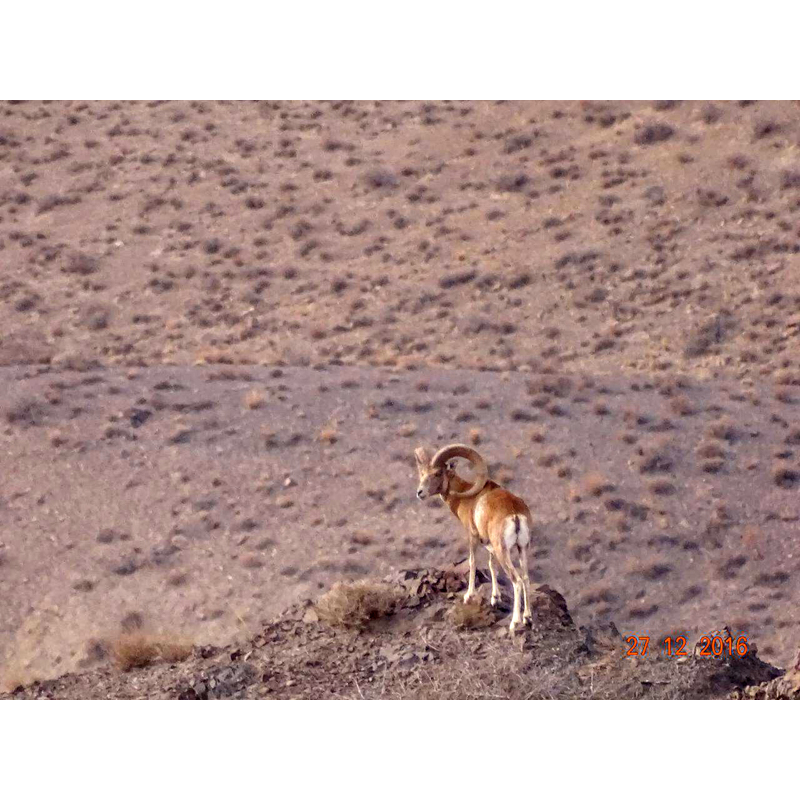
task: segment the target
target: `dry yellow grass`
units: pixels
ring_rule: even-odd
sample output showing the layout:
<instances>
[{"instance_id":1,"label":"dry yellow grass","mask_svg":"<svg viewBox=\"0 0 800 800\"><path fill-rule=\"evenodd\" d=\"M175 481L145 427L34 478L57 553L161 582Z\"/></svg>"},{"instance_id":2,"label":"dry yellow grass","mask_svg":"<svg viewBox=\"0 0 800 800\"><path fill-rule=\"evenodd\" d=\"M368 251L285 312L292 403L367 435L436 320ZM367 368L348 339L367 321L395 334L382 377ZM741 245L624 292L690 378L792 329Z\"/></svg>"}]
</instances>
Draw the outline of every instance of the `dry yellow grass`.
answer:
<instances>
[{"instance_id":1,"label":"dry yellow grass","mask_svg":"<svg viewBox=\"0 0 800 800\"><path fill-rule=\"evenodd\" d=\"M320 441L326 444L331 445L337 441L339 437L337 426L335 421L331 421L319 432L318 437Z\"/></svg>"},{"instance_id":2,"label":"dry yellow grass","mask_svg":"<svg viewBox=\"0 0 800 800\"><path fill-rule=\"evenodd\" d=\"M40 679L38 675L32 674L20 668L9 668L0 679L0 692L12 693L18 689L23 688L37 682Z\"/></svg>"},{"instance_id":3,"label":"dry yellow grass","mask_svg":"<svg viewBox=\"0 0 800 800\"><path fill-rule=\"evenodd\" d=\"M398 434L402 437L407 438L412 436L416 433L418 429L416 425L412 423L407 423L399 428Z\"/></svg>"},{"instance_id":4,"label":"dry yellow grass","mask_svg":"<svg viewBox=\"0 0 800 800\"><path fill-rule=\"evenodd\" d=\"M260 391L256 389L252 389L245 395L244 402L246 407L251 410L255 410L264 407L266 400L265 395Z\"/></svg>"},{"instance_id":5,"label":"dry yellow grass","mask_svg":"<svg viewBox=\"0 0 800 800\"><path fill-rule=\"evenodd\" d=\"M402 590L384 583L368 580L363 580L353 583L338 582L316 602L316 607L320 620L336 627L362 628L372 620L393 614L400 606L405 596Z\"/></svg>"}]
</instances>

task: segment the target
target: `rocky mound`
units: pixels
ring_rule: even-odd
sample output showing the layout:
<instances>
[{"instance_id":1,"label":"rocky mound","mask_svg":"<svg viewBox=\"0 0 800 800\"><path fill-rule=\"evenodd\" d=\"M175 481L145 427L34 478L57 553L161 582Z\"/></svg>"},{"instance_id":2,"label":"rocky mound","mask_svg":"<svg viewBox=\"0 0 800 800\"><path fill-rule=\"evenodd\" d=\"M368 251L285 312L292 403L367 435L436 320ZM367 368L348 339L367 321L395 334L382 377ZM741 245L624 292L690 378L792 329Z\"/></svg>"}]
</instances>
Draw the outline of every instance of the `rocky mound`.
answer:
<instances>
[{"instance_id":1,"label":"rocky mound","mask_svg":"<svg viewBox=\"0 0 800 800\"><path fill-rule=\"evenodd\" d=\"M142 644L140 660L128 659L104 668L18 688L5 698L106 698L219 699L224 698L327 699L469 699L610 698L687 699L738 697L790 697L798 693L797 669L785 674L760 659L752 642L745 652L703 657L698 648L673 658L654 642L646 654L627 656L628 646L613 624L595 628L576 627L563 596L547 585L535 586L533 627L512 638L507 634L507 607L492 609L482 601L466 607L459 598L464 586L462 563L443 569L408 569L378 581L338 584L319 599L294 605L245 642L223 648L197 647L187 654L141 639L126 640L129 647ZM485 584L488 576L479 573L479 584ZM730 635L723 628L710 635ZM180 663L168 663L172 658L185 657Z\"/></svg>"}]
</instances>

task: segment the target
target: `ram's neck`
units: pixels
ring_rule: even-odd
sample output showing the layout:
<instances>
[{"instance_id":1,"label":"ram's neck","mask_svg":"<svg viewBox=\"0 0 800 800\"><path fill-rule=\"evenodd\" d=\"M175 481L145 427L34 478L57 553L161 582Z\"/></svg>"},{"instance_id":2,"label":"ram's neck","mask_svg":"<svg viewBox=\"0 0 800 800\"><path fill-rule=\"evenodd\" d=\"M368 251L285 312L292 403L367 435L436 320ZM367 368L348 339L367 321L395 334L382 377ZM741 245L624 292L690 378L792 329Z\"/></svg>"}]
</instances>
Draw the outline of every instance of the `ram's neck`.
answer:
<instances>
[{"instance_id":1,"label":"ram's neck","mask_svg":"<svg viewBox=\"0 0 800 800\"><path fill-rule=\"evenodd\" d=\"M448 489L447 493L442 495L442 499L450 508L454 514L458 515L458 509L463 502L468 501L474 501L476 497L464 498L454 496L453 492L457 493L464 492L472 486L472 482L463 479L454 474L449 480Z\"/></svg>"}]
</instances>

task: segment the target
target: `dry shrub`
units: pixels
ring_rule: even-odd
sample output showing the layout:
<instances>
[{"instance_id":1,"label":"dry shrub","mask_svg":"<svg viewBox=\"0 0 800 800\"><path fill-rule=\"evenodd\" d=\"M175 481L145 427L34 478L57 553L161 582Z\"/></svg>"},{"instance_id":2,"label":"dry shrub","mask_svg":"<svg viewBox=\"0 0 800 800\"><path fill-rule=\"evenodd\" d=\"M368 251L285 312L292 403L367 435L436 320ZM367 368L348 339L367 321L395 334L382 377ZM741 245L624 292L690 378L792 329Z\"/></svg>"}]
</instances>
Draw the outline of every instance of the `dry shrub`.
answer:
<instances>
[{"instance_id":1,"label":"dry shrub","mask_svg":"<svg viewBox=\"0 0 800 800\"><path fill-rule=\"evenodd\" d=\"M16 400L5 409L5 417L7 422L25 427L32 427L41 423L46 414L46 408L44 404L34 397L27 397Z\"/></svg>"},{"instance_id":2,"label":"dry shrub","mask_svg":"<svg viewBox=\"0 0 800 800\"><path fill-rule=\"evenodd\" d=\"M723 343L735 329L736 323L732 315L726 312L721 312L713 316L708 320L697 325L687 333L684 349L684 356L690 358L706 355L712 347Z\"/></svg>"},{"instance_id":3,"label":"dry shrub","mask_svg":"<svg viewBox=\"0 0 800 800\"><path fill-rule=\"evenodd\" d=\"M481 430L478 428L472 428L469 432L469 439L471 444L476 445L480 444L481 440Z\"/></svg>"},{"instance_id":4,"label":"dry shrub","mask_svg":"<svg viewBox=\"0 0 800 800\"><path fill-rule=\"evenodd\" d=\"M158 661L173 663L185 660L191 654L192 646L184 641L169 639L165 639L143 631L131 631L120 635L113 643L111 650L115 665L122 671L126 671L147 666Z\"/></svg>"},{"instance_id":5,"label":"dry shrub","mask_svg":"<svg viewBox=\"0 0 800 800\"><path fill-rule=\"evenodd\" d=\"M666 141L672 137L675 132L673 127L665 123L658 122L654 122L645 125L635 132L634 137L635 144L646 145L651 145Z\"/></svg>"},{"instance_id":6,"label":"dry shrub","mask_svg":"<svg viewBox=\"0 0 800 800\"><path fill-rule=\"evenodd\" d=\"M606 477L598 473L592 473L586 476L584 484L587 493L595 497L600 497L603 493L612 492L615 488L615 484Z\"/></svg>"},{"instance_id":7,"label":"dry shrub","mask_svg":"<svg viewBox=\"0 0 800 800\"><path fill-rule=\"evenodd\" d=\"M534 428L531 432L531 441L537 443L541 443L545 441L546 437L544 429L540 428Z\"/></svg>"},{"instance_id":8,"label":"dry shrub","mask_svg":"<svg viewBox=\"0 0 800 800\"><path fill-rule=\"evenodd\" d=\"M548 451L540 456L537 461L537 464L542 467L548 468L557 464L561 461L561 457L554 451Z\"/></svg>"},{"instance_id":9,"label":"dry shrub","mask_svg":"<svg viewBox=\"0 0 800 800\"><path fill-rule=\"evenodd\" d=\"M738 438L738 431L732 420L728 418L723 418L710 424L707 431L710 436L717 439L732 442Z\"/></svg>"},{"instance_id":10,"label":"dry shrub","mask_svg":"<svg viewBox=\"0 0 800 800\"><path fill-rule=\"evenodd\" d=\"M372 620L391 615L399 608L405 596L404 592L398 587L365 579L352 583L338 582L315 603L320 620L332 626L339 627L362 629Z\"/></svg>"},{"instance_id":11,"label":"dry shrub","mask_svg":"<svg viewBox=\"0 0 800 800\"><path fill-rule=\"evenodd\" d=\"M763 560L764 536L760 528L753 525L748 525L742 530L741 540L743 547L749 552L753 553L756 560Z\"/></svg>"},{"instance_id":12,"label":"dry shrub","mask_svg":"<svg viewBox=\"0 0 800 800\"><path fill-rule=\"evenodd\" d=\"M398 432L401 437L407 438L413 436L418 430L416 425L412 423L407 423L400 427Z\"/></svg>"},{"instance_id":13,"label":"dry shrub","mask_svg":"<svg viewBox=\"0 0 800 800\"><path fill-rule=\"evenodd\" d=\"M646 474L671 472L675 463L676 457L673 438L666 436L662 436L650 440L642 444L638 450L640 458L638 466L640 473Z\"/></svg>"},{"instance_id":14,"label":"dry shrub","mask_svg":"<svg viewBox=\"0 0 800 800\"><path fill-rule=\"evenodd\" d=\"M319 432L318 437L321 442L330 445L334 444L339 438L337 426L335 421L331 421Z\"/></svg>"},{"instance_id":15,"label":"dry shrub","mask_svg":"<svg viewBox=\"0 0 800 800\"><path fill-rule=\"evenodd\" d=\"M668 479L657 479L649 483L648 486L649 491L654 494L663 496L675 494L675 487Z\"/></svg>"},{"instance_id":16,"label":"dry shrub","mask_svg":"<svg viewBox=\"0 0 800 800\"><path fill-rule=\"evenodd\" d=\"M703 442L696 450L699 457L711 459L723 459L726 455L725 449L715 442Z\"/></svg>"},{"instance_id":17,"label":"dry shrub","mask_svg":"<svg viewBox=\"0 0 800 800\"><path fill-rule=\"evenodd\" d=\"M454 626L459 629L478 629L488 627L494 623L495 619L490 607L484 604L480 598L466 603L459 601L452 608L448 616Z\"/></svg>"},{"instance_id":18,"label":"dry shrub","mask_svg":"<svg viewBox=\"0 0 800 800\"><path fill-rule=\"evenodd\" d=\"M245 395L244 402L246 407L251 410L255 410L263 407L265 403L265 397L263 393L256 389L252 389Z\"/></svg>"},{"instance_id":19,"label":"dry shrub","mask_svg":"<svg viewBox=\"0 0 800 800\"><path fill-rule=\"evenodd\" d=\"M778 486L782 488L792 488L800 479L800 472L793 468L781 465L778 465L772 471L773 482Z\"/></svg>"},{"instance_id":20,"label":"dry shrub","mask_svg":"<svg viewBox=\"0 0 800 800\"><path fill-rule=\"evenodd\" d=\"M686 397L682 396L674 396L670 402L670 407L673 412L682 416L690 416L696 413L696 409Z\"/></svg>"}]
</instances>

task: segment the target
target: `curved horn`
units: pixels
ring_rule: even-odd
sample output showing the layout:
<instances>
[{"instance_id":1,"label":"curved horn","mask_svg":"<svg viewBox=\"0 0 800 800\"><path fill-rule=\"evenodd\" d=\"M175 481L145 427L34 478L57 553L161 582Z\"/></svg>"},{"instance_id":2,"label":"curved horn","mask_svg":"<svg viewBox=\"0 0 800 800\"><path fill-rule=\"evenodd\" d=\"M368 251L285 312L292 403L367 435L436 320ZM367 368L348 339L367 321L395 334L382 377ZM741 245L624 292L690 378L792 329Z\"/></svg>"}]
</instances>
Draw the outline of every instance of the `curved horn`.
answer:
<instances>
[{"instance_id":1,"label":"curved horn","mask_svg":"<svg viewBox=\"0 0 800 800\"><path fill-rule=\"evenodd\" d=\"M467 459L475 466L477 473L475 480L471 487L463 492L450 492L450 496L464 498L475 496L483 489L488 480L488 466L481 455L475 449L463 444L451 444L440 449L432 458L431 467L439 467L451 458L460 457Z\"/></svg>"}]
</instances>

